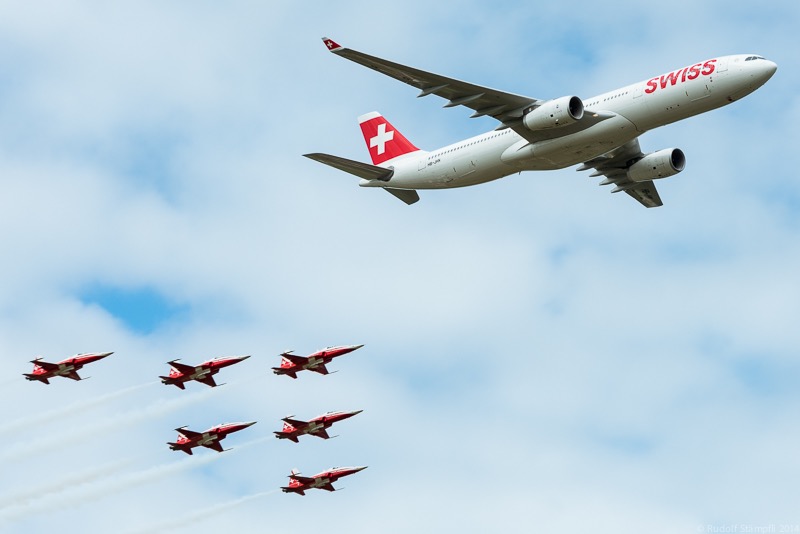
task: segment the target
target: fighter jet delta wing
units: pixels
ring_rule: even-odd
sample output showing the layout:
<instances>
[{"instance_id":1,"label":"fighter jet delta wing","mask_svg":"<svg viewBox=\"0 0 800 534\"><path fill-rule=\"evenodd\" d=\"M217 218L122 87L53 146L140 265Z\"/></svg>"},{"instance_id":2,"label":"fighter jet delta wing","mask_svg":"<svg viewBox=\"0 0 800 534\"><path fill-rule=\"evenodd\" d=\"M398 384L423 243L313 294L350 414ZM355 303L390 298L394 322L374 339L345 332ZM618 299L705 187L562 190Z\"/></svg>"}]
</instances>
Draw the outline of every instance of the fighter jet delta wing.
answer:
<instances>
[{"instance_id":1,"label":"fighter jet delta wing","mask_svg":"<svg viewBox=\"0 0 800 534\"><path fill-rule=\"evenodd\" d=\"M564 136L581 131L616 115L610 112L593 112L583 115L583 104L576 97L568 98L562 104L567 105L576 102L580 105L580 109L569 109L577 114L575 123L558 128L533 131L523 125L523 115L549 101L501 91L447 77L400 64L343 47L329 38L324 37L323 41L327 48L335 54L417 88L421 91L417 96L422 97L433 94L448 100L444 107L464 106L475 111L470 118L490 116L503 123L498 129L511 128L522 137L532 143Z\"/></svg>"}]
</instances>

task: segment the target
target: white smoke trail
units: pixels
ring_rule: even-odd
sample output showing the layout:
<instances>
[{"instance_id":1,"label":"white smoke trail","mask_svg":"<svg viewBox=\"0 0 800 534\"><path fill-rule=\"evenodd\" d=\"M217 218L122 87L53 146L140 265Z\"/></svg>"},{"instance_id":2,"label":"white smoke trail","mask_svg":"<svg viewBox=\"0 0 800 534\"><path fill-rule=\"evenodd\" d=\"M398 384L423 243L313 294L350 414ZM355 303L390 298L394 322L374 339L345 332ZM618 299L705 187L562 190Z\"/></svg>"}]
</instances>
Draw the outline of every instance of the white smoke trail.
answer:
<instances>
[{"instance_id":1,"label":"white smoke trail","mask_svg":"<svg viewBox=\"0 0 800 534\"><path fill-rule=\"evenodd\" d=\"M51 435L46 438L29 443L23 443L5 452L0 458L0 464L11 461L17 461L24 458L45 453L55 449L62 449L68 445L81 442L118 428L127 427L137 422L160 416L200 401L214 394L216 390L211 389L165 401L161 399L143 408L126 412L116 417L104 419L93 425L82 427L60 435Z\"/></svg>"},{"instance_id":2,"label":"white smoke trail","mask_svg":"<svg viewBox=\"0 0 800 534\"><path fill-rule=\"evenodd\" d=\"M67 406L57 408L29 417L17 419L5 425L6 431L13 432L31 426L38 426L55 420L62 419L71 415L80 414L110 401L160 383L155 381L154 381L126 388L104 395L81 401L75 402Z\"/></svg>"},{"instance_id":3,"label":"white smoke trail","mask_svg":"<svg viewBox=\"0 0 800 534\"><path fill-rule=\"evenodd\" d=\"M100 499L131 488L156 481L165 477L197 466L201 466L268 440L271 436L265 436L237 446L231 451L224 453L212 453L185 457L177 461L161 464L153 467L119 476L107 476L93 484L86 484L77 488L70 488L57 494L51 494L45 498L39 499L22 506L17 506L0 510L0 520L9 520L35 513L36 511L55 507L60 508L79 505L88 502L94 502Z\"/></svg>"},{"instance_id":4,"label":"white smoke trail","mask_svg":"<svg viewBox=\"0 0 800 534\"><path fill-rule=\"evenodd\" d=\"M22 379L15 376L11 377L9 377L4 380L0 381L0 386L4 389L8 386L14 385L18 383L21 383Z\"/></svg>"},{"instance_id":5,"label":"white smoke trail","mask_svg":"<svg viewBox=\"0 0 800 534\"><path fill-rule=\"evenodd\" d=\"M182 528L186 528L191 526L198 522L234 508L246 502L268 496L276 493L280 490L278 489L268 491L264 491L242 497L197 511L197 512L180 517L171 519L162 523L131 531L128 534L142 534L158 532L171 532Z\"/></svg>"},{"instance_id":6,"label":"white smoke trail","mask_svg":"<svg viewBox=\"0 0 800 534\"><path fill-rule=\"evenodd\" d=\"M109 476L123 469L133 463L134 459L132 458L109 464L64 478L58 481L27 490L23 492L8 496L0 500L0 514L8 508L30 505L33 501L47 497Z\"/></svg>"}]
</instances>

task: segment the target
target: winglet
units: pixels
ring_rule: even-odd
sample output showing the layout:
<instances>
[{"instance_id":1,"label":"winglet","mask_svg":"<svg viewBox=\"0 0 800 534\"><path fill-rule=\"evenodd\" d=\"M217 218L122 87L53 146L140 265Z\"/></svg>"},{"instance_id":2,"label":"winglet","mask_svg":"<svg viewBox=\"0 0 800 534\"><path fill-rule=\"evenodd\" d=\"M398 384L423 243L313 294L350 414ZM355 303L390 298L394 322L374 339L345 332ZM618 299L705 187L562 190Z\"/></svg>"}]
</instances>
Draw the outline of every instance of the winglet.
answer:
<instances>
[{"instance_id":1,"label":"winglet","mask_svg":"<svg viewBox=\"0 0 800 534\"><path fill-rule=\"evenodd\" d=\"M333 51L337 51L343 47L338 44L331 39L327 37L323 37L322 39L328 50Z\"/></svg>"}]
</instances>

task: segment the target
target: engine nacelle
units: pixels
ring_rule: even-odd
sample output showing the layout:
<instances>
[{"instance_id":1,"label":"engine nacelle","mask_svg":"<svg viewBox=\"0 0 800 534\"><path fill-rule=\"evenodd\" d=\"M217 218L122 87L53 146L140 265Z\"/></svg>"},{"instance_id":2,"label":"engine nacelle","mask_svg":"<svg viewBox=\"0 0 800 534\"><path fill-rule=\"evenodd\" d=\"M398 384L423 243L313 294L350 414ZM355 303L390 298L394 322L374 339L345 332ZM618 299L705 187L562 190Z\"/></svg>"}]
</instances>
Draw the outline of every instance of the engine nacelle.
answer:
<instances>
[{"instance_id":1,"label":"engine nacelle","mask_svg":"<svg viewBox=\"0 0 800 534\"><path fill-rule=\"evenodd\" d=\"M672 176L682 171L685 167L686 160L683 152L680 149L674 148L672 149L664 149L647 155L643 158L632 165L628 170L627 175L632 181L641 182Z\"/></svg>"},{"instance_id":2,"label":"engine nacelle","mask_svg":"<svg viewBox=\"0 0 800 534\"><path fill-rule=\"evenodd\" d=\"M582 100L576 96L567 96L548 101L524 115L523 120L524 125L530 130L535 131L556 128L571 124L579 120L583 117L584 107Z\"/></svg>"}]
</instances>

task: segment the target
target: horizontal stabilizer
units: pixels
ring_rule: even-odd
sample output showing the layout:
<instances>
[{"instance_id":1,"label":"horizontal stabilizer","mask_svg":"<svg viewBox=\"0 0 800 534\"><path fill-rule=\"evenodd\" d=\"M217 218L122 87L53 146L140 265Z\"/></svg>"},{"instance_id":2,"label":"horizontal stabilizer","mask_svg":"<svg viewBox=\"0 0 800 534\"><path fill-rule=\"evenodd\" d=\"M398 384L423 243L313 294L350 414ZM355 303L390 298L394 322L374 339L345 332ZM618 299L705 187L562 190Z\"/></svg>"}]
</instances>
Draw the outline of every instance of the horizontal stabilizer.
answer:
<instances>
[{"instance_id":1,"label":"horizontal stabilizer","mask_svg":"<svg viewBox=\"0 0 800 534\"><path fill-rule=\"evenodd\" d=\"M25 376L27 380L32 381L37 380L42 382L46 384L50 384L47 378L43 378L38 375L24 373L24 377Z\"/></svg>"},{"instance_id":2,"label":"horizontal stabilizer","mask_svg":"<svg viewBox=\"0 0 800 534\"><path fill-rule=\"evenodd\" d=\"M319 153L305 154L308 158L330 166L361 178L368 180L388 181L394 173L394 169L389 169L348 159L331 155Z\"/></svg>"},{"instance_id":3,"label":"horizontal stabilizer","mask_svg":"<svg viewBox=\"0 0 800 534\"><path fill-rule=\"evenodd\" d=\"M410 189L397 189L384 187L384 190L388 192L404 202L409 205L413 204L419 201L420 198L416 190Z\"/></svg>"}]
</instances>

